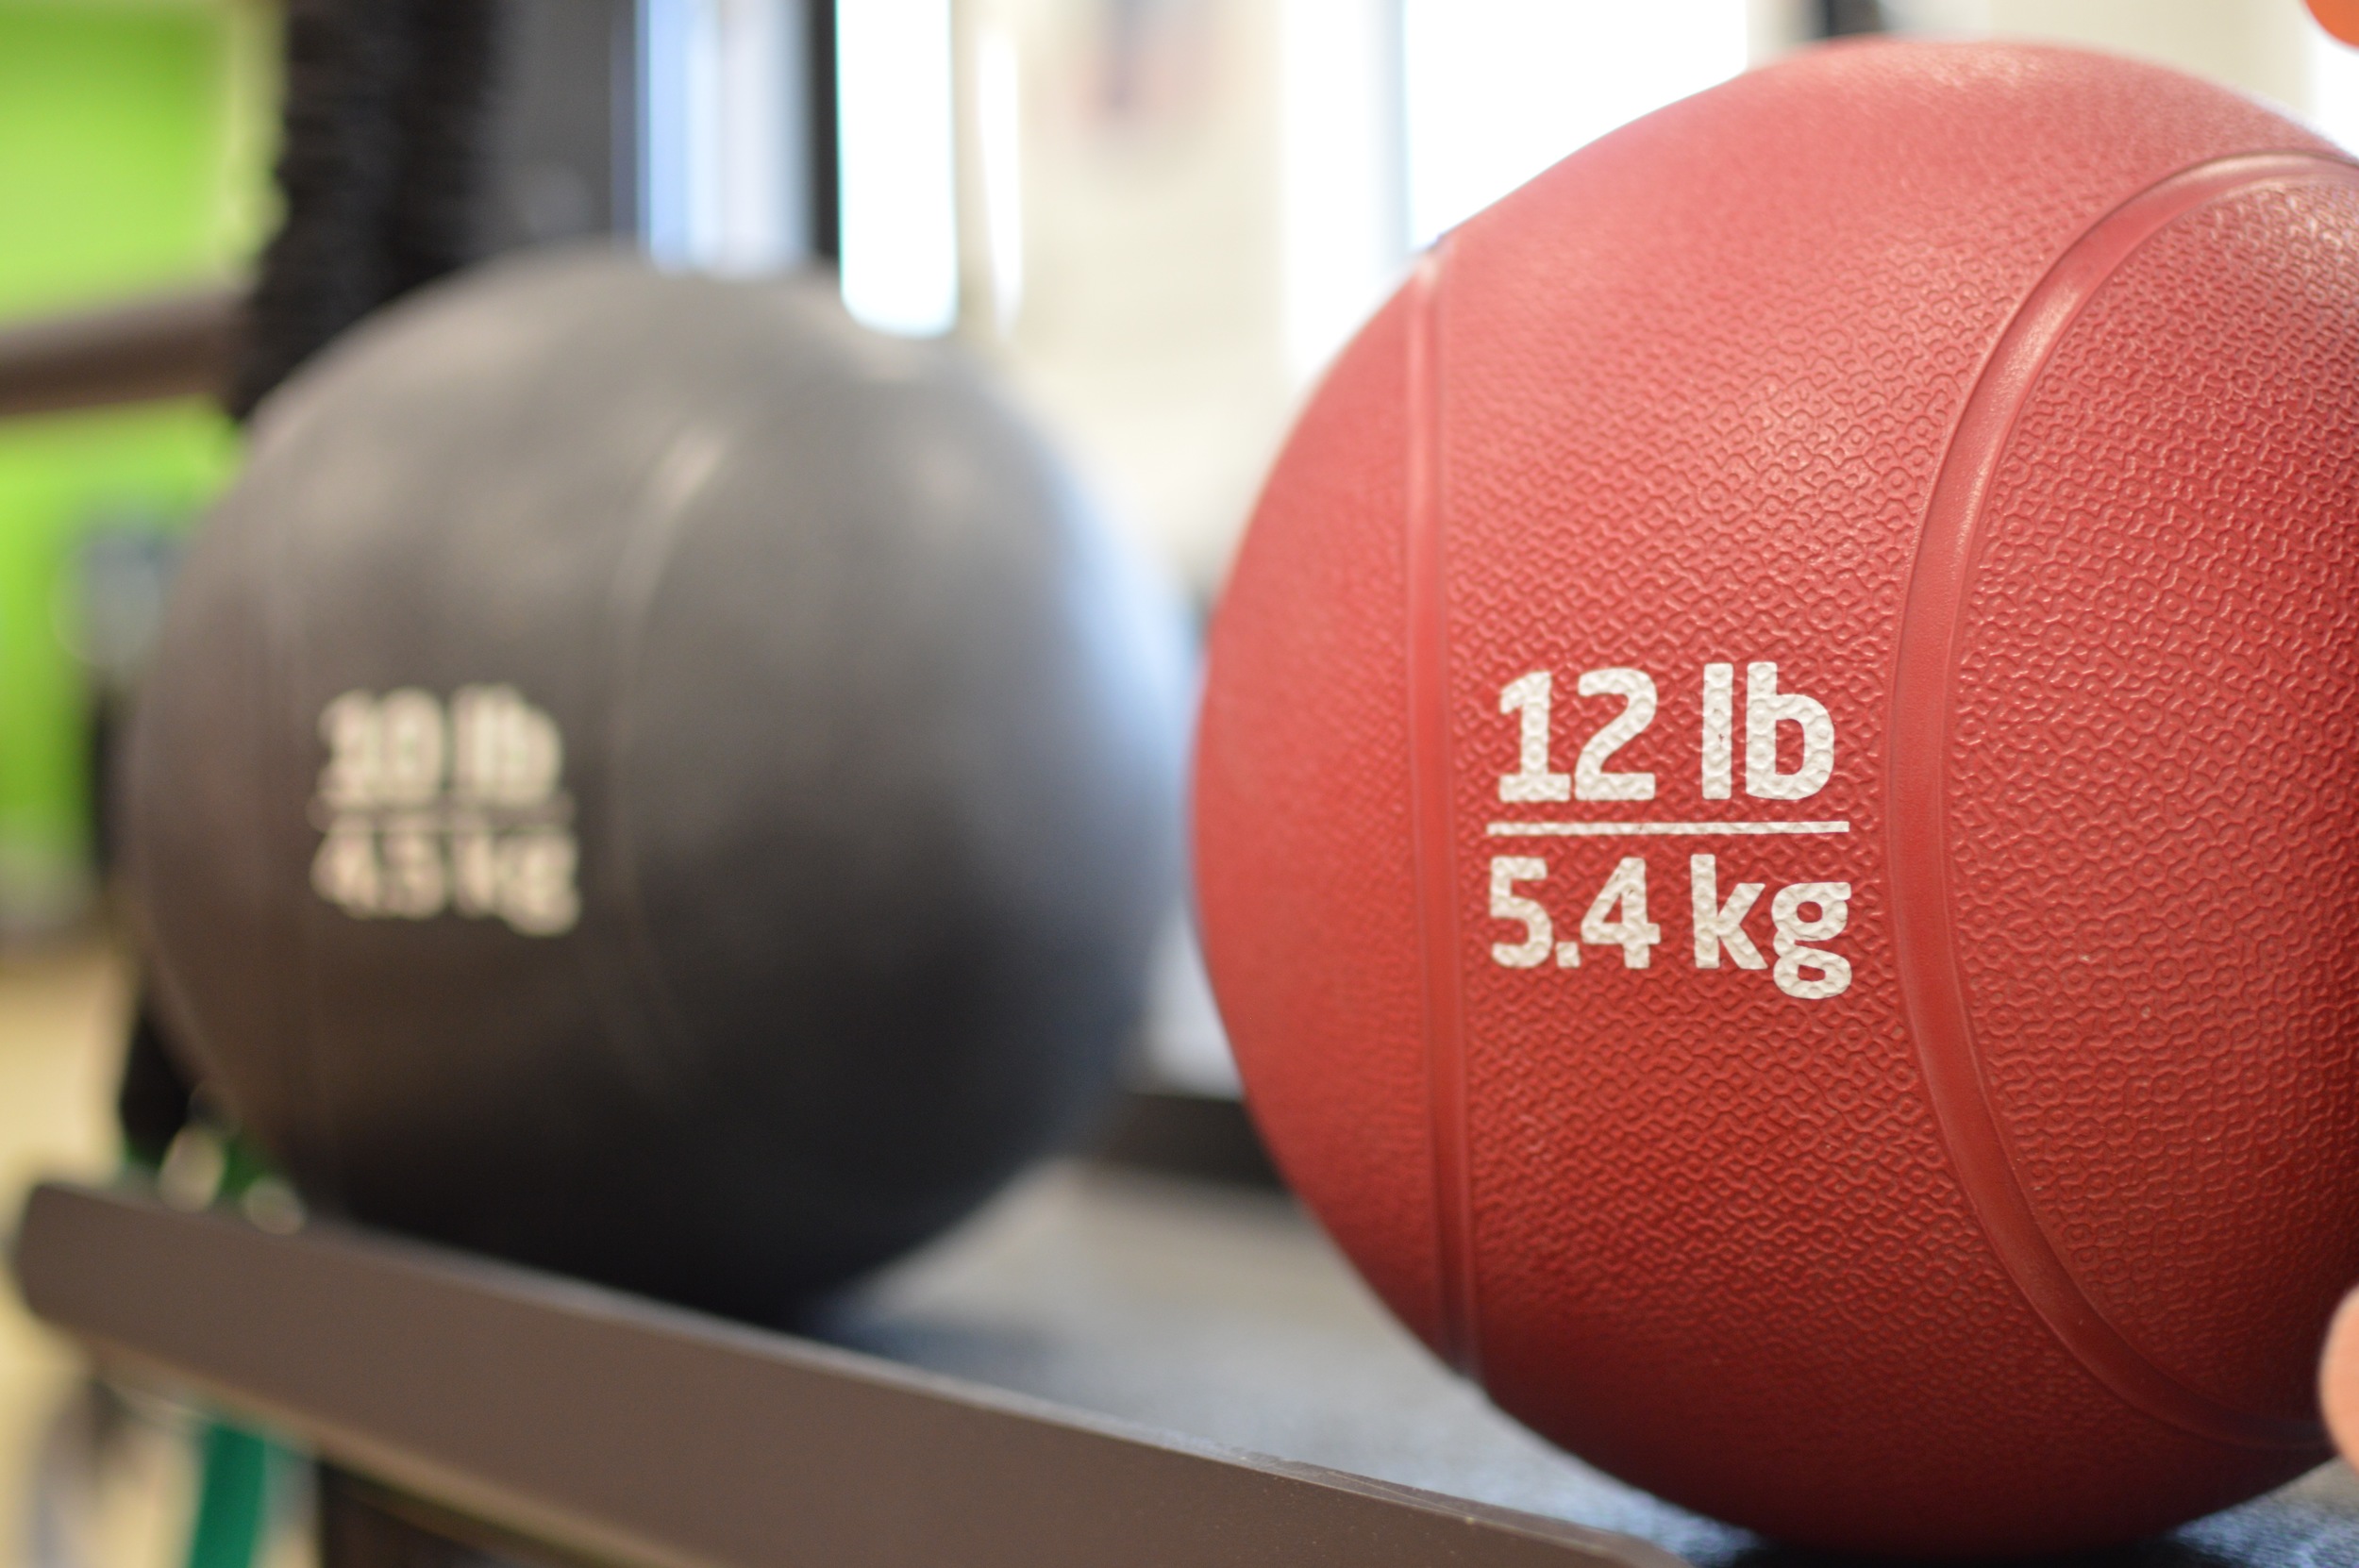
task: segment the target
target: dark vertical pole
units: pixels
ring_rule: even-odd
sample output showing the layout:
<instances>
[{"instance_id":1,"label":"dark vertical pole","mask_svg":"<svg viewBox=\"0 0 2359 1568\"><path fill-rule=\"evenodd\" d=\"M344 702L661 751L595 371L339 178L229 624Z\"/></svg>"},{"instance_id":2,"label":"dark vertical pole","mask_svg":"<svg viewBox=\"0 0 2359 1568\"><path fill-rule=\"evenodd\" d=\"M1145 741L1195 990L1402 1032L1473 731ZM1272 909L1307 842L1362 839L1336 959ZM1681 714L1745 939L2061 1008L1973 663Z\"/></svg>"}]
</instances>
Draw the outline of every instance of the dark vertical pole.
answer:
<instances>
[{"instance_id":1,"label":"dark vertical pole","mask_svg":"<svg viewBox=\"0 0 2359 1568\"><path fill-rule=\"evenodd\" d=\"M490 248L498 251L598 234L632 235L638 229L639 173L637 18L634 0L506 0L507 26L500 90L494 101L492 138L494 175L487 219Z\"/></svg>"},{"instance_id":2,"label":"dark vertical pole","mask_svg":"<svg viewBox=\"0 0 2359 1568\"><path fill-rule=\"evenodd\" d=\"M374 0L295 0L287 9L283 135L276 172L283 208L280 225L265 249L248 307L227 408L240 420L314 351L379 305L472 260L482 251L480 203L490 173L490 111L494 86L494 56L503 12L499 0L436 0L431 4Z\"/></svg>"},{"instance_id":3,"label":"dark vertical pole","mask_svg":"<svg viewBox=\"0 0 2359 1568\"><path fill-rule=\"evenodd\" d=\"M807 98L808 113L806 149L810 162L807 187L811 202L809 229L811 258L833 266L841 258L839 127L836 0L806 0L807 45L804 60L808 84Z\"/></svg>"},{"instance_id":4,"label":"dark vertical pole","mask_svg":"<svg viewBox=\"0 0 2359 1568\"><path fill-rule=\"evenodd\" d=\"M518 1568L515 1562L435 1532L384 1507L389 1497L373 1485L338 1468L324 1464L319 1467L315 1506L318 1552L321 1562L336 1568Z\"/></svg>"},{"instance_id":5,"label":"dark vertical pole","mask_svg":"<svg viewBox=\"0 0 2359 1568\"><path fill-rule=\"evenodd\" d=\"M1881 0L1815 0L1816 37L1827 38L1881 33L1888 29Z\"/></svg>"},{"instance_id":6,"label":"dark vertical pole","mask_svg":"<svg viewBox=\"0 0 2359 1568\"><path fill-rule=\"evenodd\" d=\"M611 224L614 232L644 236L644 137L642 75L645 45L643 34L642 7L637 0L609 0L609 179Z\"/></svg>"}]
</instances>

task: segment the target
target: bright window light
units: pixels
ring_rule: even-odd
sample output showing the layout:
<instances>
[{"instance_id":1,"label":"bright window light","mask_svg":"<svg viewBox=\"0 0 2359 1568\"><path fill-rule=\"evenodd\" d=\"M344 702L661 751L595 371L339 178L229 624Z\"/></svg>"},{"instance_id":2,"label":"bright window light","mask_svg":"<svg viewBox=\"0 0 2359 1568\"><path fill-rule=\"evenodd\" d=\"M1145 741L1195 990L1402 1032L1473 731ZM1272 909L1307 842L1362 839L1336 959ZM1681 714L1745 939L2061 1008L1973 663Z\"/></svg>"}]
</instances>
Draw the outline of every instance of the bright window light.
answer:
<instances>
[{"instance_id":1,"label":"bright window light","mask_svg":"<svg viewBox=\"0 0 2359 1568\"><path fill-rule=\"evenodd\" d=\"M958 304L951 0L840 0L837 8L842 290L852 315L878 330L912 336L942 334L954 324Z\"/></svg>"},{"instance_id":2,"label":"bright window light","mask_svg":"<svg viewBox=\"0 0 2359 1568\"><path fill-rule=\"evenodd\" d=\"M677 267L693 266L696 260L692 216L697 130L693 108L710 50L705 36L706 8L694 0L640 0L641 68L639 128L641 137L641 225L649 251L661 265Z\"/></svg>"},{"instance_id":3,"label":"bright window light","mask_svg":"<svg viewBox=\"0 0 2359 1568\"><path fill-rule=\"evenodd\" d=\"M643 225L649 251L661 265L742 274L768 272L791 265L808 249L804 137L796 110L804 89L802 0L641 0Z\"/></svg>"},{"instance_id":4,"label":"bright window light","mask_svg":"<svg viewBox=\"0 0 2359 1568\"><path fill-rule=\"evenodd\" d=\"M995 27L981 31L977 66L978 146L996 328L1004 335L1012 331L1022 305L1024 283L1021 90L1017 46L1009 31Z\"/></svg>"},{"instance_id":5,"label":"bright window light","mask_svg":"<svg viewBox=\"0 0 2359 1568\"><path fill-rule=\"evenodd\" d=\"M768 272L797 258L808 249L804 128L795 115L803 101L805 31L798 6L790 0L712 0L716 11L712 173L698 192L700 226L710 233L713 266L727 273Z\"/></svg>"},{"instance_id":6,"label":"bright window light","mask_svg":"<svg viewBox=\"0 0 2359 1568\"><path fill-rule=\"evenodd\" d=\"M2308 30L2311 121L2316 129L2347 150L2359 149L2359 51L2335 40L2313 25Z\"/></svg>"},{"instance_id":7,"label":"bright window light","mask_svg":"<svg viewBox=\"0 0 2359 1568\"><path fill-rule=\"evenodd\" d=\"M1407 237L1401 201L1399 33L1393 0L1282 0L1280 10L1280 121L1286 359L1297 384L1315 375L1397 282L1407 258Z\"/></svg>"},{"instance_id":8,"label":"bright window light","mask_svg":"<svg viewBox=\"0 0 2359 1568\"><path fill-rule=\"evenodd\" d=\"M1648 111L1732 76L1748 63L1748 0L1402 0L1409 214L1412 242L1422 246L1583 144Z\"/></svg>"}]
</instances>

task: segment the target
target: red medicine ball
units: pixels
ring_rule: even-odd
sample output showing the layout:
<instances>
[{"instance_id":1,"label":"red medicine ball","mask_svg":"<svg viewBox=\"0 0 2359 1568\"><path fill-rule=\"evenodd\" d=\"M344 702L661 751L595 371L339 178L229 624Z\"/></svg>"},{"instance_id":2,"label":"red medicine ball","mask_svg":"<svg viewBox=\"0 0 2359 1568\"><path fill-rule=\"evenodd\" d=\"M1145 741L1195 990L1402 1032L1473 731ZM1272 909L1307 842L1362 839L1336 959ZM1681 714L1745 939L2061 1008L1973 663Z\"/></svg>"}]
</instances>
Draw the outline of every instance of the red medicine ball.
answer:
<instances>
[{"instance_id":1,"label":"red medicine ball","mask_svg":"<svg viewBox=\"0 0 2359 1568\"><path fill-rule=\"evenodd\" d=\"M2359 1268L2359 171L2310 133L2228 92L2156 68L2041 47L1882 43L1825 48L1678 104L1596 142L1447 236L1341 358L1281 456L1244 546L1213 637L1197 776L1200 901L1210 961L1258 1119L1288 1176L1396 1312L1523 1422L1631 1483L1772 1535L1834 1547L1954 1553L2056 1548L2137 1537L2276 1485L2326 1457L2311 1381L2328 1314Z\"/></svg>"}]
</instances>

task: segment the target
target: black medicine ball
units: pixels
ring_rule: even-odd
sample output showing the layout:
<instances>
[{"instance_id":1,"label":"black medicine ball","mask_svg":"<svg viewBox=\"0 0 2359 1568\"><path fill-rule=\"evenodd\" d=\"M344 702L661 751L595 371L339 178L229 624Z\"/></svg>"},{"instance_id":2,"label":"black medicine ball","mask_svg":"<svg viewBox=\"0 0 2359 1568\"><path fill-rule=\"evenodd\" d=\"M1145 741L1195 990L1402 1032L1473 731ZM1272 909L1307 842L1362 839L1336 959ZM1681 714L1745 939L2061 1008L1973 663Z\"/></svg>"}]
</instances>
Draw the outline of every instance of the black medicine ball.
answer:
<instances>
[{"instance_id":1,"label":"black medicine ball","mask_svg":"<svg viewBox=\"0 0 2359 1568\"><path fill-rule=\"evenodd\" d=\"M135 891L175 1042L314 1200L365 1221L739 1315L763 1318L929 1236L1075 1128L1108 1090L1140 1008L1150 945L1177 906L1182 699L1176 616L1090 514L1041 442L953 350L865 332L817 281L752 284L663 275L617 254L576 253L497 264L416 296L351 334L264 405L247 468L188 557L135 726L123 806Z\"/></svg>"}]
</instances>

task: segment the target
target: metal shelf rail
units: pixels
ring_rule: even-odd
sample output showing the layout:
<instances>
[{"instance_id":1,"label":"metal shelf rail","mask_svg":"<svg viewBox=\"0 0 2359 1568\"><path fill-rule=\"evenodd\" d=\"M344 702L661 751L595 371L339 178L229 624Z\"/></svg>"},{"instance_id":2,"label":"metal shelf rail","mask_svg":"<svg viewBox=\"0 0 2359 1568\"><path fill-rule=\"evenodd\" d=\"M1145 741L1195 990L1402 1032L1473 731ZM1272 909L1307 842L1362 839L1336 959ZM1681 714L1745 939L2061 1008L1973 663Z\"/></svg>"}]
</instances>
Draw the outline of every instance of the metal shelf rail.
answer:
<instances>
[{"instance_id":1,"label":"metal shelf rail","mask_svg":"<svg viewBox=\"0 0 2359 1568\"><path fill-rule=\"evenodd\" d=\"M15 1261L27 1302L114 1369L161 1378L292 1434L338 1464L421 1506L435 1530L508 1557L642 1568L893 1568L1463 1564L1480 1568L1799 1568L1817 1560L1673 1510L1543 1448L1414 1349L1285 1200L1184 1181L1066 1169L1037 1178L962 1232L783 1333L739 1326L574 1282L326 1222L276 1237L226 1215L176 1213L138 1191L45 1185L30 1199ZM2343 1568L2359 1561L2359 1485L2338 1465L2280 1493L2102 1561L2109 1568Z\"/></svg>"},{"instance_id":2,"label":"metal shelf rail","mask_svg":"<svg viewBox=\"0 0 2359 1568\"><path fill-rule=\"evenodd\" d=\"M111 1362L162 1376L295 1434L341 1464L489 1527L494 1541L545 1543L567 1556L636 1568L761 1568L765 1564L1036 1565L1265 1563L1364 1568L1450 1562L1571 1568L1670 1568L1676 1560L1645 1542L1192 1442L812 1342L745 1328L588 1287L325 1224L281 1238L223 1216L181 1214L134 1193L50 1185L33 1194L21 1230L16 1265L28 1304Z\"/></svg>"},{"instance_id":3,"label":"metal shelf rail","mask_svg":"<svg viewBox=\"0 0 2359 1568\"><path fill-rule=\"evenodd\" d=\"M152 295L81 311L0 325L0 417L57 412L183 396L216 395L226 382L243 290L226 286Z\"/></svg>"}]
</instances>

